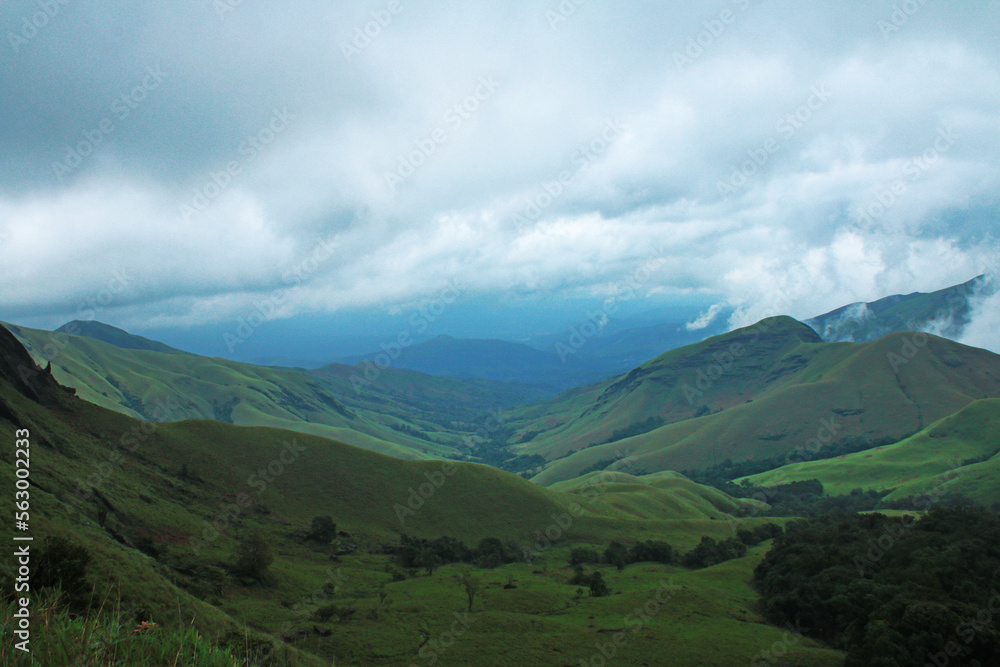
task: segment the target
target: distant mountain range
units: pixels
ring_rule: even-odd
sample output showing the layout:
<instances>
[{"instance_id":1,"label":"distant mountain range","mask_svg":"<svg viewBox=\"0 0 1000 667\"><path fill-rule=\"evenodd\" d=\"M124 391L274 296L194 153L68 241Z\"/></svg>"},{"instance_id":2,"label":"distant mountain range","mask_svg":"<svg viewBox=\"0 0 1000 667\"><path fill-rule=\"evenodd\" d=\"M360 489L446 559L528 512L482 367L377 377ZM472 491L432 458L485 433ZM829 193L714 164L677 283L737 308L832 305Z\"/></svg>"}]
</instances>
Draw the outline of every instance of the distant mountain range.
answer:
<instances>
[{"instance_id":1,"label":"distant mountain range","mask_svg":"<svg viewBox=\"0 0 1000 667\"><path fill-rule=\"evenodd\" d=\"M897 295L866 304L853 304L810 320L811 326L786 317L770 318L752 326L672 349L635 364L657 341L675 341L697 332L679 333L677 324L621 330L600 337L594 329L574 330L546 351L518 342L440 337L425 342L311 370L257 366L190 354L98 322L71 322L54 332L9 326L40 364L51 360L53 376L93 403L147 420L210 419L239 425L280 427L324 436L403 458L466 457L499 465L517 458L519 471L530 470L538 483L549 484L602 468L625 451L647 472L705 468L727 461L769 463L804 445L827 419L839 425L826 444L838 451L894 442L912 435L980 399L1000 396L1000 356L934 336L907 334L897 329L947 320L959 328L968 318L968 300L991 286L981 277L932 294ZM846 345L842 339L865 339L887 330L879 339ZM470 452L469 443L487 444L493 451Z\"/></svg>"},{"instance_id":2,"label":"distant mountain range","mask_svg":"<svg viewBox=\"0 0 1000 667\"><path fill-rule=\"evenodd\" d=\"M148 339L109 325L96 321L73 320L56 329L56 333L64 333L75 336L82 336L101 341L122 349L128 349L189 354L160 342Z\"/></svg>"},{"instance_id":3,"label":"distant mountain range","mask_svg":"<svg viewBox=\"0 0 1000 667\"><path fill-rule=\"evenodd\" d=\"M688 331L679 321L606 333L591 322L570 329L559 336L549 335L535 337L527 343L485 339L462 339L444 335L403 348L389 357L382 351L337 360L349 365L390 361L393 367L410 369L430 374L533 384L549 388L553 394L559 391L600 381L628 370L669 349L699 341L707 334L703 331Z\"/></svg>"},{"instance_id":4,"label":"distant mountain range","mask_svg":"<svg viewBox=\"0 0 1000 667\"><path fill-rule=\"evenodd\" d=\"M602 381L635 368L669 350L696 343L711 335L723 333L720 325L725 319L723 312L709 328L693 330L678 321L636 326L589 321L559 334L538 335L522 342L490 339L463 339L444 335L397 350L389 356L382 350L337 360L345 364L390 362L393 367L416 370L427 374L535 384L555 392ZM971 297L990 294L996 286L983 275L965 283L933 292L890 296L868 303L853 303L804 321L826 342L869 342L888 334L903 331L927 331L946 338L958 339L969 321Z\"/></svg>"}]
</instances>

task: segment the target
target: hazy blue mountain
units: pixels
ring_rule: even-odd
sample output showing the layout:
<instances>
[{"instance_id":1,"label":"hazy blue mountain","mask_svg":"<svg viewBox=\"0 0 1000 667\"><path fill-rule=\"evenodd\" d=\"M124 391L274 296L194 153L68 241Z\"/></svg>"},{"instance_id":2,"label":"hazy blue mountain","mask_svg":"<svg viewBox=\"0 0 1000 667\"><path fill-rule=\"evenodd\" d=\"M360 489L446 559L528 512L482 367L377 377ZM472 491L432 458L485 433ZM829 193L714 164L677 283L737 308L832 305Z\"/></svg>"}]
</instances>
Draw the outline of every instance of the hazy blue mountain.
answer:
<instances>
[{"instance_id":1,"label":"hazy blue mountain","mask_svg":"<svg viewBox=\"0 0 1000 667\"><path fill-rule=\"evenodd\" d=\"M86 337L102 341L120 348L164 352L187 353L157 341L133 334L113 326L96 321L73 320L56 329L56 332Z\"/></svg>"}]
</instances>

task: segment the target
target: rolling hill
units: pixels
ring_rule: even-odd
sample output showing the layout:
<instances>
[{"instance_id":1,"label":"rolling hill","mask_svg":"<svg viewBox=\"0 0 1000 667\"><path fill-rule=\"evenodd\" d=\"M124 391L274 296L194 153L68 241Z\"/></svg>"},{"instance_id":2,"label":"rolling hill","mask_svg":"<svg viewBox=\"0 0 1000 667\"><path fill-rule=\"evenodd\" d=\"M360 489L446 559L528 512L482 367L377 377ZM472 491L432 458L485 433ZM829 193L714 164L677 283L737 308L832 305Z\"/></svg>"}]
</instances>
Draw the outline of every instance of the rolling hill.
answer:
<instances>
[{"instance_id":1,"label":"rolling hill","mask_svg":"<svg viewBox=\"0 0 1000 667\"><path fill-rule=\"evenodd\" d=\"M58 333L7 325L40 364L50 363L56 380L77 390L81 398L128 415L152 421L174 421L184 419L211 419L239 425L285 428L336 439L373 450L409 458L441 457L454 453L456 446L475 431L475 422L488 412L542 396L532 387L486 381L436 377L391 367L379 370L372 382L361 368L335 364L314 370L263 367L177 351L98 323L75 326L71 323ZM69 329L100 334L100 338L65 333Z\"/></svg>"},{"instance_id":2,"label":"rolling hill","mask_svg":"<svg viewBox=\"0 0 1000 667\"><path fill-rule=\"evenodd\" d=\"M102 341L120 348L164 352L187 353L160 342L136 335L115 327L93 320L73 320L56 329L55 333L64 333L76 336L82 336Z\"/></svg>"},{"instance_id":3,"label":"rolling hill","mask_svg":"<svg viewBox=\"0 0 1000 667\"><path fill-rule=\"evenodd\" d=\"M651 632L635 636L628 650L639 661L653 660L663 647L654 637L669 637L679 665L698 664L704 657L704 636L725 636L712 649L718 661L740 661L760 654L781 639L783 630L766 625L753 608L756 597L748 582L763 553L763 546L734 561L700 571L642 563L606 576L617 594L606 599L583 598L567 580L566 556L573 543L602 545L613 539L667 539L680 549L692 548L702 536L731 536L734 526L717 518L739 502L676 477L657 475L639 483L655 491L619 510L631 478L599 480L597 500L586 500L583 486L564 492L542 488L508 473L477 464L402 460L311 435L262 427L243 427L203 420L150 424L81 400L38 366L13 336L0 326L0 435L12 443L15 430L29 430L32 484L30 532L41 545L50 536L66 537L89 552L88 578L100 594L115 596L115 624L154 620L160 633L191 627L215 641L234 629L239 640L280 644L282 665L358 664L399 665L418 660L419 636L444 633L465 602L453 578L471 572L466 564L441 566L439 574L399 573L383 546L401 531L431 537L450 535L471 542L487 537L530 541L560 525L555 547L536 545L532 562L479 571L484 587L469 618L476 622L448 654L449 662L474 665L499 632L516 643L495 665L536 664L556 648L571 663L588 658L594 641L667 580L671 584L670 613L643 623ZM229 573L247 535L273 546L268 583L251 585ZM301 537L319 514L334 517L340 530L333 546L311 545ZM842 654L802 640L790 652L803 665L835 665ZM12 448L0 451L0 475L7 480L15 478ZM332 599L339 623L315 620ZM398 511L416 492L423 498L408 515ZM38 631L57 632L49 615L37 620ZM10 494L0 499L2 512L14 512ZM0 538L11 539L10 523L0 528ZM503 581L518 581L511 593Z\"/></svg>"},{"instance_id":4,"label":"rolling hill","mask_svg":"<svg viewBox=\"0 0 1000 667\"><path fill-rule=\"evenodd\" d=\"M812 479L820 480L828 494L844 495L858 488L865 490L892 491L885 499L891 500L930 494L957 493L988 506L1000 501L1000 399L991 398L974 401L961 410L938 421L917 433L896 443L824 460L791 464L744 479L763 486Z\"/></svg>"},{"instance_id":5,"label":"rolling hill","mask_svg":"<svg viewBox=\"0 0 1000 667\"><path fill-rule=\"evenodd\" d=\"M810 447L820 454L891 443L911 435L979 399L1000 396L1000 355L925 334L894 333L871 343L824 343L812 329L790 318L778 317L669 352L617 378L566 393L540 405L519 409L510 424L516 429L511 441L519 453L540 455L549 462L533 479L547 485L602 468L627 455L638 469L645 472L706 468L729 460L781 465L789 454Z\"/></svg>"}]
</instances>

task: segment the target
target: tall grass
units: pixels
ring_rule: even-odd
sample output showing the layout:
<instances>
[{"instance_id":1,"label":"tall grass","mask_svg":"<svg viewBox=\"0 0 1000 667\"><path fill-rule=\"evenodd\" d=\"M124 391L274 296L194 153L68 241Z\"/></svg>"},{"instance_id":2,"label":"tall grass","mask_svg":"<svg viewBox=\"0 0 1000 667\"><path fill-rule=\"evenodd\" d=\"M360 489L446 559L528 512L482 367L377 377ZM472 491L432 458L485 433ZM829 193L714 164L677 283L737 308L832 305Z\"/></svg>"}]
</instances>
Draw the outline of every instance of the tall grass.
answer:
<instances>
[{"instance_id":1,"label":"tall grass","mask_svg":"<svg viewBox=\"0 0 1000 667\"><path fill-rule=\"evenodd\" d=\"M24 652L14 647L19 638L15 635L17 602L13 601L0 607L0 665L34 665L80 667L141 666L146 667L245 667L253 665L287 665L287 658L260 651L260 641L246 635L243 647L234 644L235 633L226 636L226 646L218 645L202 634L191 624L181 627L162 627L151 621L138 623L120 608L120 600L112 606L107 595L97 607L82 615L73 614L61 604L62 595L55 593L45 596L32 605L30 652Z\"/></svg>"}]
</instances>

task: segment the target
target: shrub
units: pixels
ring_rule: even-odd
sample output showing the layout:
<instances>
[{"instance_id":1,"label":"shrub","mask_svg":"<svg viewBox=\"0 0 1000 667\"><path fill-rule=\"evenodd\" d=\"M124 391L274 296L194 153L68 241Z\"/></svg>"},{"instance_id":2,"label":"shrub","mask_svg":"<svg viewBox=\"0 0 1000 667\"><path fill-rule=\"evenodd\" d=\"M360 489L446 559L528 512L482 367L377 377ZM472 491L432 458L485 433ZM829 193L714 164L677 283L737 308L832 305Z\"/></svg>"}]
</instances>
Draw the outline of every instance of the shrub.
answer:
<instances>
[{"instance_id":1,"label":"shrub","mask_svg":"<svg viewBox=\"0 0 1000 667\"><path fill-rule=\"evenodd\" d=\"M570 565L574 565L598 563L600 562L600 556L595 550L580 547L572 549L569 560Z\"/></svg>"},{"instance_id":2,"label":"shrub","mask_svg":"<svg viewBox=\"0 0 1000 667\"><path fill-rule=\"evenodd\" d=\"M307 539L323 544L330 544L337 534L337 527L330 516L317 516L312 519L311 526L311 532L308 534Z\"/></svg>"},{"instance_id":3,"label":"shrub","mask_svg":"<svg viewBox=\"0 0 1000 667\"><path fill-rule=\"evenodd\" d=\"M89 601L89 586L86 579L86 571L91 559L90 553L84 546L58 536L46 537L43 546L34 564L32 586L41 589L60 589L63 594L63 600L72 609L78 611L86 607Z\"/></svg>"},{"instance_id":4,"label":"shrub","mask_svg":"<svg viewBox=\"0 0 1000 667\"><path fill-rule=\"evenodd\" d=\"M273 555L269 546L260 533L255 531L248 534L239 544L237 561L233 567L234 572L263 584L269 579L269 568L273 560Z\"/></svg>"},{"instance_id":5,"label":"shrub","mask_svg":"<svg viewBox=\"0 0 1000 667\"><path fill-rule=\"evenodd\" d=\"M629 550L622 544L614 540L605 551L603 555L606 562L614 566L620 571L630 562L629 557Z\"/></svg>"},{"instance_id":6,"label":"shrub","mask_svg":"<svg viewBox=\"0 0 1000 667\"><path fill-rule=\"evenodd\" d=\"M676 562L676 554L672 546L665 542L659 541L646 541L637 543L629 550L629 562L653 562L665 564L670 564Z\"/></svg>"}]
</instances>

